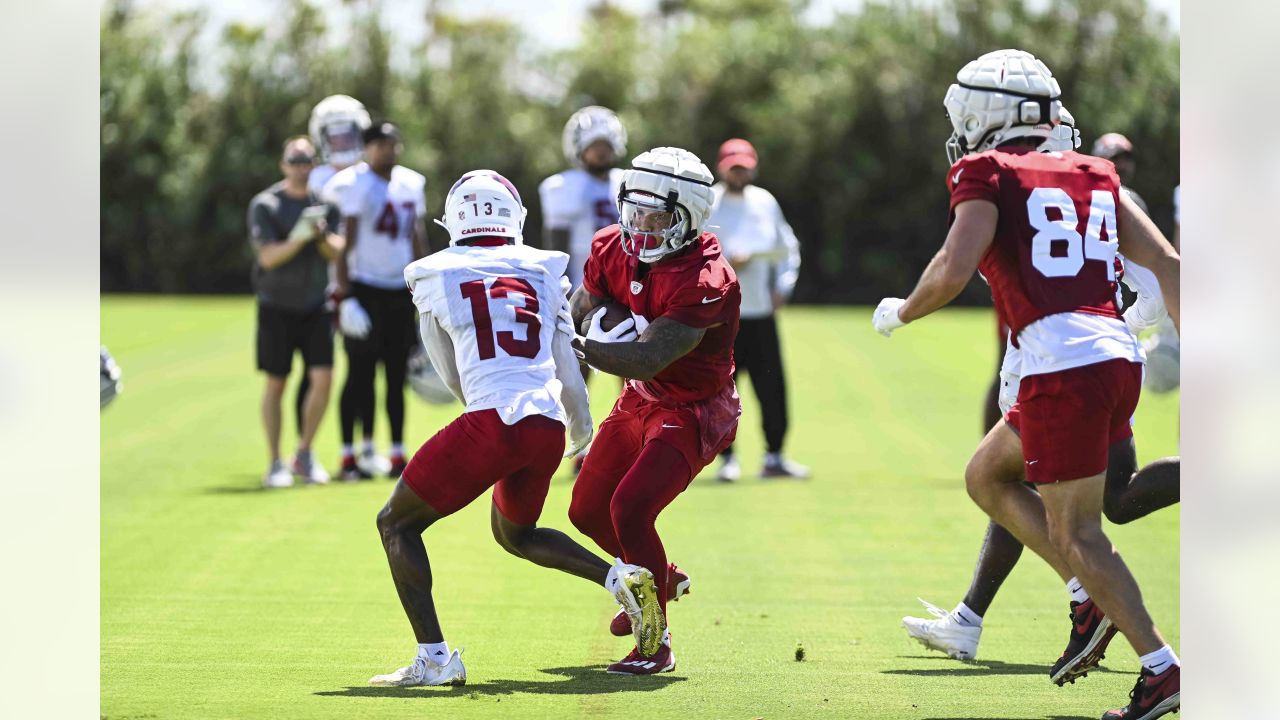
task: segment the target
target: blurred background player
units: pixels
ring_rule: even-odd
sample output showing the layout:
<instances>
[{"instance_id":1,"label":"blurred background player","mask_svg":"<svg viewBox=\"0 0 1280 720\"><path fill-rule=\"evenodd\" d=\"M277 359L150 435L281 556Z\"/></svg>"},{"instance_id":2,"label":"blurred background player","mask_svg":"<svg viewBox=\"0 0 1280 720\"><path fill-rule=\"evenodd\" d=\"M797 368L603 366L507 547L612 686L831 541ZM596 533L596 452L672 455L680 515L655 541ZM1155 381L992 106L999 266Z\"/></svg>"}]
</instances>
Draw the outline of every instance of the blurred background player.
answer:
<instances>
[{"instance_id":1,"label":"blurred background player","mask_svg":"<svg viewBox=\"0 0 1280 720\"><path fill-rule=\"evenodd\" d=\"M326 202L332 202L332 198L326 195L324 188L338 172L359 162L363 154L363 133L371 124L370 116L364 105L354 98L341 94L328 96L314 107L309 119L308 130L319 155L320 162L312 171L308 179L308 187ZM357 456L357 465L370 475L387 473L391 467L388 458L375 454L373 439L376 414L371 406L359 409L356 416L363 440L362 450ZM306 392L307 380L305 375L299 389L299 399ZM336 287L335 268L330 267L331 285ZM342 227L334 227L333 232L343 233Z\"/></svg>"},{"instance_id":2,"label":"blurred background player","mask_svg":"<svg viewBox=\"0 0 1280 720\"><path fill-rule=\"evenodd\" d=\"M322 163L314 167L308 179L308 187L316 194L322 197L325 186L338 172L359 162L363 154L363 134L371 125L370 115L361 102L347 95L333 95L325 98L314 107L309 119L308 130Z\"/></svg>"},{"instance_id":3,"label":"blurred background player","mask_svg":"<svg viewBox=\"0 0 1280 720\"><path fill-rule=\"evenodd\" d=\"M954 130L948 143L951 225L945 242L907 299L885 298L873 313L873 325L883 335L942 308L958 295L978 268L991 285L998 313L1010 328L1014 344L1023 350L1017 416L998 422L976 451L965 473L969 493L978 505L1069 580L1073 621L1085 643L1073 659L1066 652L1050 673L1056 683L1074 681L1096 666L1115 627L1125 634L1143 666L1127 706L1104 713L1104 720L1152 719L1180 707L1180 662L1147 613L1136 581L1101 528L1108 445L1132 436L1129 423L1140 393L1142 352L1118 312L1114 286L1117 239L1121 253L1153 271L1175 325L1179 316L1179 262L1177 254L1121 187L1113 166L1078 155L1036 152L1059 122L1061 90L1047 67L1027 52L1006 49L987 54L963 67L943 100ZM1039 494L999 471L1022 451L1026 480L1039 485Z\"/></svg>"},{"instance_id":4,"label":"blurred background player","mask_svg":"<svg viewBox=\"0 0 1280 720\"><path fill-rule=\"evenodd\" d=\"M591 250L592 237L599 229L618 223L617 195L623 171L614 165L625 159L627 135L625 128L614 112L601 106L588 106L576 111L567 122L562 135L562 149L570 168L545 179L540 183L539 190L543 219L543 242L548 249L569 253L567 274L574 290L582 284L583 266Z\"/></svg>"},{"instance_id":5,"label":"blurred background player","mask_svg":"<svg viewBox=\"0 0 1280 720\"><path fill-rule=\"evenodd\" d=\"M603 423L574 485L569 514L574 525L607 552L637 566L655 571L641 595L659 598L656 622L666 628L666 604L676 579L655 526L657 517L734 438L741 409L733 378L733 350L741 298L735 274L722 255L715 235L704 231L714 198L712 173L695 155L679 148L660 147L637 156L624 175L618 201L620 224L596 233L582 283L571 302L575 327L581 328L593 310L609 303L623 306L633 315L607 331L603 326L604 309L591 316L586 337L574 343L591 367L627 379L622 394ZM624 659L608 667L610 673L653 674L675 669L669 631L657 636L638 633L636 646Z\"/></svg>"},{"instance_id":6,"label":"blurred background player","mask_svg":"<svg viewBox=\"0 0 1280 720\"><path fill-rule=\"evenodd\" d=\"M1167 316L1142 340L1148 360L1144 377L1144 387L1154 392L1162 393L1171 391L1179 386L1180 339L1171 321ZM1112 161L1121 180L1122 188L1145 214L1149 214L1147 204L1131 186L1137 168L1134 148L1130 140L1120 133L1111 132L1100 136L1092 146L1092 154ZM1125 272L1150 275L1145 269L1129 263ZM1177 219L1175 216L1175 231L1172 241L1174 249L1179 250L1179 237ZM1175 188L1175 215L1177 211L1177 192Z\"/></svg>"},{"instance_id":7,"label":"blurred background player","mask_svg":"<svg viewBox=\"0 0 1280 720\"><path fill-rule=\"evenodd\" d=\"M783 458L782 449L788 426L787 390L775 312L788 301L795 286L800 264L799 243L771 192L754 184L759 157L749 141L734 138L720 146L717 170L721 181L714 186L715 202L708 225L714 227L724 255L735 270L742 292L741 317L734 348L735 372L747 371L760 406L767 453L759 473L760 478L807 478L810 469ZM722 453L723 463L716 477L729 483L741 478L741 468L731 446Z\"/></svg>"},{"instance_id":8,"label":"blurred background player","mask_svg":"<svg viewBox=\"0 0 1280 720\"><path fill-rule=\"evenodd\" d=\"M446 195L443 225L449 230L450 247L403 269L418 312L422 338L433 364L465 408L463 414L420 447L376 520L395 584L418 643L418 653L410 665L369 680L379 686L461 685L467 682L460 649L450 650L440 626L432 596L433 577L422 534L431 524L463 508L493 486L491 521L494 539L512 555L604 585L624 605L638 604L625 581L639 568L613 567L557 530L536 527L551 480L564 451L566 426L571 440L570 454L590 441L592 425L586 388L573 350L564 277L566 254L524 247L521 235L525 213L516 188L494 171L478 170L465 174Z\"/></svg>"},{"instance_id":9,"label":"blurred background player","mask_svg":"<svg viewBox=\"0 0 1280 720\"><path fill-rule=\"evenodd\" d=\"M348 480L368 478L373 473L357 465L353 448L355 418L374 414L374 381L378 363L384 367L386 393L385 406L390 428L391 443L389 477L399 478L406 464L403 447L404 391L409 351L417 341L412 298L404 289L403 268L426 254L424 176L396 164L402 148L400 132L393 123L380 120L363 132L365 161L340 172L326 186L326 194L333 199L342 214L346 244L336 261L339 323L348 360L348 374L343 387L340 404L342 448L341 477Z\"/></svg>"},{"instance_id":10,"label":"blurred background player","mask_svg":"<svg viewBox=\"0 0 1280 720\"><path fill-rule=\"evenodd\" d=\"M257 367L268 376L260 408L270 455L270 466L263 483L270 488L292 486L295 474L310 483L328 483L329 475L312 453L312 442L327 408L332 378L333 352L333 316L326 306L330 259L335 258L342 241L328 230L339 222L336 209L321 202L318 196L308 189L307 181L316 159L315 147L307 137L294 137L285 143L279 167L285 178L259 193L251 201L248 212L249 235L256 257L252 275L258 304ZM290 468L286 468L280 459L281 403L295 352L301 352L307 383L298 390L303 399L297 450Z\"/></svg>"},{"instance_id":11,"label":"blurred background player","mask_svg":"<svg viewBox=\"0 0 1280 720\"><path fill-rule=\"evenodd\" d=\"M121 379L122 375L121 370L112 357L105 346L100 346L100 411L110 404L122 391L123 387Z\"/></svg>"},{"instance_id":12,"label":"blurred background player","mask_svg":"<svg viewBox=\"0 0 1280 720\"><path fill-rule=\"evenodd\" d=\"M543 241L546 248L569 254L567 270L571 292L582 285L583 268L591 249L592 238L597 231L618 222L617 195L623 172L616 164L625 160L627 135L625 128L613 110L600 106L586 106L573 113L563 129L562 150L570 168L545 179L538 185L543 221ZM585 455L585 450L574 457L574 472L579 472ZM584 377L589 379L590 371L584 367Z\"/></svg>"}]
</instances>

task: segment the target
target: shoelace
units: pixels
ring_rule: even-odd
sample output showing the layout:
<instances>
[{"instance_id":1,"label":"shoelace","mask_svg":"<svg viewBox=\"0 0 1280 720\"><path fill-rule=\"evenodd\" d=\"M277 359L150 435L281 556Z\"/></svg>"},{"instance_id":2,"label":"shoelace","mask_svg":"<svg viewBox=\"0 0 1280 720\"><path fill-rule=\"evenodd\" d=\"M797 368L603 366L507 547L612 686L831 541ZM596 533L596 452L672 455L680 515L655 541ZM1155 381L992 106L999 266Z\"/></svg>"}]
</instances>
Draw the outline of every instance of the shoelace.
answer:
<instances>
[{"instance_id":1,"label":"shoelace","mask_svg":"<svg viewBox=\"0 0 1280 720\"><path fill-rule=\"evenodd\" d=\"M950 612L943 609L933 604L918 597L917 599L925 608L929 613L938 618L944 618L950 615Z\"/></svg>"}]
</instances>

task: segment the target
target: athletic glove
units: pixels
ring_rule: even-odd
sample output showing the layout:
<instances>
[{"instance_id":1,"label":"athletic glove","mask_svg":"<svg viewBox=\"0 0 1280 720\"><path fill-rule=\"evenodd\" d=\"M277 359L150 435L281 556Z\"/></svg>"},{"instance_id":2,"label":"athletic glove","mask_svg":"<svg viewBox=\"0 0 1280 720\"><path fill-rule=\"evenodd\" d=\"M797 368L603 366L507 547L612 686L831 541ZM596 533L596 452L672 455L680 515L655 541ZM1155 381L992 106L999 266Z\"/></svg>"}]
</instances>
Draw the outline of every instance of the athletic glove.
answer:
<instances>
[{"instance_id":1,"label":"athletic glove","mask_svg":"<svg viewBox=\"0 0 1280 720\"><path fill-rule=\"evenodd\" d=\"M905 303L905 299L895 298L884 298L873 312L873 326L875 330L886 337L890 337L894 330L906 324L899 317L899 310Z\"/></svg>"},{"instance_id":2,"label":"athletic glove","mask_svg":"<svg viewBox=\"0 0 1280 720\"><path fill-rule=\"evenodd\" d=\"M603 343L630 342L635 340L638 336L635 329L636 323L634 318L629 318L621 322L612 329L607 331L603 330L602 325L603 319L606 313L600 310L593 315L591 325L585 338Z\"/></svg>"},{"instance_id":3,"label":"athletic glove","mask_svg":"<svg viewBox=\"0 0 1280 720\"><path fill-rule=\"evenodd\" d=\"M355 297L350 297L341 301L339 305L339 327L344 335L356 339L363 339L367 337L371 329L371 321L368 314Z\"/></svg>"}]
</instances>

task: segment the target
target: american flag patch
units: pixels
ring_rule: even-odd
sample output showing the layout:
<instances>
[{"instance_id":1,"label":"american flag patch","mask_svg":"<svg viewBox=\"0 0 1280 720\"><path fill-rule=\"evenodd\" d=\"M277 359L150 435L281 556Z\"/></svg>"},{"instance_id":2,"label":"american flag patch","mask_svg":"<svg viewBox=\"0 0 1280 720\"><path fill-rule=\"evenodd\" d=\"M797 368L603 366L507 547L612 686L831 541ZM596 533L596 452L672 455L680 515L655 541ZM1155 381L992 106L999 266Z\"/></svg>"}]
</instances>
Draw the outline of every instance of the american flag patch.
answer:
<instances>
[{"instance_id":1,"label":"american flag patch","mask_svg":"<svg viewBox=\"0 0 1280 720\"><path fill-rule=\"evenodd\" d=\"M473 193L469 194L463 195L463 200L467 202L476 202L476 195Z\"/></svg>"},{"instance_id":2,"label":"american flag patch","mask_svg":"<svg viewBox=\"0 0 1280 720\"><path fill-rule=\"evenodd\" d=\"M499 208L497 213L499 217L503 217L510 218L511 214L510 210L506 208Z\"/></svg>"}]
</instances>

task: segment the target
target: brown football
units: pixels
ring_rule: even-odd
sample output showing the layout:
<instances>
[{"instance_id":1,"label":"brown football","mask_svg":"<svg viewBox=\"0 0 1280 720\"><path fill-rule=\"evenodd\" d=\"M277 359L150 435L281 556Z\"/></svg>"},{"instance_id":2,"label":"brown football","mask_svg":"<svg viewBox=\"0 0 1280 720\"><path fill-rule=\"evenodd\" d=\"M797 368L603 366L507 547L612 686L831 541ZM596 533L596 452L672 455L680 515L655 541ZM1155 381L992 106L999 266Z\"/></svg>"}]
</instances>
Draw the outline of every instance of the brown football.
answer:
<instances>
[{"instance_id":1,"label":"brown football","mask_svg":"<svg viewBox=\"0 0 1280 720\"><path fill-rule=\"evenodd\" d=\"M610 331L620 323L632 317L630 310L623 305L613 302L606 302L605 304L593 309L583 320L579 331L585 336L589 330L596 314L604 312L605 314L601 322L602 330Z\"/></svg>"}]
</instances>

